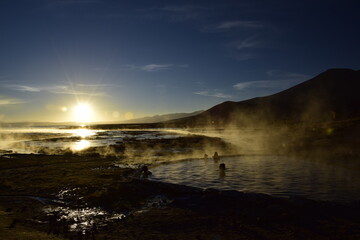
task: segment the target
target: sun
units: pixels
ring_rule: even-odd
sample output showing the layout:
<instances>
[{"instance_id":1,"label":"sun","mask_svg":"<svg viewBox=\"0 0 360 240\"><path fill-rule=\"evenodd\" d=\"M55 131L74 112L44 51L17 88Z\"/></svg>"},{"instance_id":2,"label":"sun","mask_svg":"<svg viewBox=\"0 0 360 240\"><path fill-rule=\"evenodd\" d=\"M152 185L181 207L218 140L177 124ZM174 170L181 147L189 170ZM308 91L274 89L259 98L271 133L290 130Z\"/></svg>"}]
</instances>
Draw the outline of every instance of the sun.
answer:
<instances>
[{"instance_id":1,"label":"sun","mask_svg":"<svg viewBox=\"0 0 360 240\"><path fill-rule=\"evenodd\" d=\"M77 122L83 123L86 122L90 122L94 121L94 112L92 106L87 103L80 103L73 107L73 120Z\"/></svg>"}]
</instances>

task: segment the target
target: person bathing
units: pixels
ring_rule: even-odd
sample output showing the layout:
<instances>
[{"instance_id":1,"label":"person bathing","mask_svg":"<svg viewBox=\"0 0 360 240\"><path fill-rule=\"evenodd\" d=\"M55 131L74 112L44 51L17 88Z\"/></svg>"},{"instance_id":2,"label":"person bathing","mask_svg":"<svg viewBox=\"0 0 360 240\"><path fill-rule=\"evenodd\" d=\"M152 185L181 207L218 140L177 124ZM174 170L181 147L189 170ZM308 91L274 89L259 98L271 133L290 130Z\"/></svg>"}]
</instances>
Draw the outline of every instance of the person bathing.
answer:
<instances>
[{"instance_id":1,"label":"person bathing","mask_svg":"<svg viewBox=\"0 0 360 240\"><path fill-rule=\"evenodd\" d=\"M220 160L220 158L217 152L215 152L213 156L213 160L218 161L216 160Z\"/></svg>"}]
</instances>

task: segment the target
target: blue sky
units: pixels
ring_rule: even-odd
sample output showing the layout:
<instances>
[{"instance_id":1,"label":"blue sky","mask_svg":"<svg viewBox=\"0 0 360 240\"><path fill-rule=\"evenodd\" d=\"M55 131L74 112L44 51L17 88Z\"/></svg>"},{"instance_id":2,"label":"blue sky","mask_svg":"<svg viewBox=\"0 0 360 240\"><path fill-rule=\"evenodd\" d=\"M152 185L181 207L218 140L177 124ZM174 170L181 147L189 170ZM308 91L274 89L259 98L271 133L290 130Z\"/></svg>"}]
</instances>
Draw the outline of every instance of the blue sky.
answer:
<instances>
[{"instance_id":1,"label":"blue sky","mask_svg":"<svg viewBox=\"0 0 360 240\"><path fill-rule=\"evenodd\" d=\"M359 7L358 1L344 1L322 0L316 1L284 0L190 1L168 1L54 0L35 0L29 1L1 0L0 8L0 121L73 121L71 110L78 102L86 102L94 109L93 120L121 121L127 118L178 112L190 112L209 108L224 101L239 101L278 92L310 78L330 68L346 68L359 69L360 60Z\"/></svg>"}]
</instances>

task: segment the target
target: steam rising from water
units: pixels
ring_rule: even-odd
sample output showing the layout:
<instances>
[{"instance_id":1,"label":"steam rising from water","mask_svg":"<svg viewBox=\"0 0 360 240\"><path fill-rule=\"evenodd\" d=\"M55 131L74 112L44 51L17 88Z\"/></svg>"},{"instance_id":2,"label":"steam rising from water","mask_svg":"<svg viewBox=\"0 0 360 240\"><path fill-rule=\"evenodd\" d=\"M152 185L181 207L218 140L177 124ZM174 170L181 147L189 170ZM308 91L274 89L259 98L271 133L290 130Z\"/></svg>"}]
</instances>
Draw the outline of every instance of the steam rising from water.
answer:
<instances>
[{"instance_id":1,"label":"steam rising from water","mask_svg":"<svg viewBox=\"0 0 360 240\"><path fill-rule=\"evenodd\" d=\"M67 129L45 128L0 128L0 150L21 153L36 153L57 154L61 154L67 151L72 151L74 152L82 150L89 147L89 142L84 138L91 138L103 130L75 129Z\"/></svg>"},{"instance_id":2,"label":"steam rising from water","mask_svg":"<svg viewBox=\"0 0 360 240\"><path fill-rule=\"evenodd\" d=\"M73 129L40 128L12 129L8 129L4 128L0 130L0 149L3 153L9 151L20 153L34 153L57 154L75 153L84 154L98 154L102 156L112 156L121 157L125 156L132 159L137 160L145 159L149 160L168 155L182 154L193 152L192 146L184 146L184 142L179 144L174 141L169 147L168 140L186 136L188 132L181 132L161 130L147 130L141 129L133 130L97 130L85 128ZM200 148L198 157L204 155L203 151Z\"/></svg>"}]
</instances>

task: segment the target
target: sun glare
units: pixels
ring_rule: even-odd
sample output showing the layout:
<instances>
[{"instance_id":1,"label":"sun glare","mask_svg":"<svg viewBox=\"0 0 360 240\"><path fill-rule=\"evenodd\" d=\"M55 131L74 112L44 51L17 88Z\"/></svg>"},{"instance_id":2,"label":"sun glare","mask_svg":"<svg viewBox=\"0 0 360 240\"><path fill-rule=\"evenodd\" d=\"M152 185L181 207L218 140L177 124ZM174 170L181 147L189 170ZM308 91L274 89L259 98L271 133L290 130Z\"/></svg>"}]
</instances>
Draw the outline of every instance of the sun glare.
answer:
<instances>
[{"instance_id":1,"label":"sun glare","mask_svg":"<svg viewBox=\"0 0 360 240\"><path fill-rule=\"evenodd\" d=\"M90 142L86 140L81 140L78 142L76 142L74 146L73 145L71 149L74 151L81 151L89 147L90 146Z\"/></svg>"},{"instance_id":2,"label":"sun glare","mask_svg":"<svg viewBox=\"0 0 360 240\"><path fill-rule=\"evenodd\" d=\"M73 120L77 122L90 122L94 121L94 113L92 108L89 104L85 103L80 103L73 108Z\"/></svg>"},{"instance_id":3,"label":"sun glare","mask_svg":"<svg viewBox=\"0 0 360 240\"><path fill-rule=\"evenodd\" d=\"M74 136L77 136L82 138L86 138L92 136L93 136L97 133L93 130L84 128L80 128L78 129L74 129L70 131Z\"/></svg>"}]
</instances>

